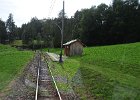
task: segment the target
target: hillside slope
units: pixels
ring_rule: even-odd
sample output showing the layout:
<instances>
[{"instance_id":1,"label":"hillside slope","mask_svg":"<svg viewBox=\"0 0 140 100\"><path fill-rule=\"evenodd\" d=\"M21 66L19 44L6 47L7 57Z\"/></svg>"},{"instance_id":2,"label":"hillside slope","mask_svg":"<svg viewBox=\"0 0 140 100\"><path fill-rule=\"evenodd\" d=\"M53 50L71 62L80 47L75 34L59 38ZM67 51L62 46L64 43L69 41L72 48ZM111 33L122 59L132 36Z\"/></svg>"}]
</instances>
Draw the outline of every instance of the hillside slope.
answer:
<instances>
[{"instance_id":1,"label":"hillside slope","mask_svg":"<svg viewBox=\"0 0 140 100\"><path fill-rule=\"evenodd\" d=\"M140 43L131 43L131 44L111 45L111 46L91 47L84 48L84 54L81 56L69 57L63 64L63 66L59 64L54 63L55 67L56 65L58 67L53 68L55 76L59 76L63 77L64 76L68 76L69 83L72 87L75 92L83 99L91 98L92 99L118 100L122 100L129 99L129 100L134 99L139 100L140 98ZM63 89L64 84L63 86L62 82L58 82L58 84L62 84L59 86L60 90Z\"/></svg>"},{"instance_id":2,"label":"hillside slope","mask_svg":"<svg viewBox=\"0 0 140 100\"><path fill-rule=\"evenodd\" d=\"M87 87L88 87L92 94L98 97L109 99L140 99L139 94L140 96L140 43L134 43L130 44L116 45L109 46L85 48L85 53L81 59L80 58L81 66L81 71L84 82L86 86Z\"/></svg>"},{"instance_id":3,"label":"hillside slope","mask_svg":"<svg viewBox=\"0 0 140 100\"><path fill-rule=\"evenodd\" d=\"M5 89L10 82L21 73L21 72L24 68L24 67L33 56L33 53L29 51L19 51L14 48L13 48L9 46L1 45L0 43L0 92Z\"/></svg>"}]
</instances>

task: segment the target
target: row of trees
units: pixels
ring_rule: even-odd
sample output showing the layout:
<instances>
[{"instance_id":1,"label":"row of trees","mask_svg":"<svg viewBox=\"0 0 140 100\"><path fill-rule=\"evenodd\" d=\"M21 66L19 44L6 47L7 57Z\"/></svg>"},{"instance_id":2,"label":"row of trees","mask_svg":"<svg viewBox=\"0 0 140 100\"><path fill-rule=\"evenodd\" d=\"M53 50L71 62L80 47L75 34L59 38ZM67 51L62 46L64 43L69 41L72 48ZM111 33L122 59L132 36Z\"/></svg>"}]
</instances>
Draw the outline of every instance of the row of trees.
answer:
<instances>
[{"instance_id":1,"label":"row of trees","mask_svg":"<svg viewBox=\"0 0 140 100\"><path fill-rule=\"evenodd\" d=\"M10 13L8 18L6 22L5 22L0 19L0 43L4 43L3 44L7 42L10 43L14 41L14 40L19 38L18 35L19 34L21 34L19 32L20 28L18 28L15 24L14 20L13 19L13 15Z\"/></svg>"},{"instance_id":2,"label":"row of trees","mask_svg":"<svg viewBox=\"0 0 140 100\"><path fill-rule=\"evenodd\" d=\"M74 15L74 17L68 18L65 15L64 22L64 42L77 38L81 39L86 45L103 45L120 43L124 43L140 41L140 36L139 38L140 31L140 27L139 29L140 23L140 5L138 0L113 0L113 1L112 5L100 4L98 7L94 6L89 9L82 9L81 11L77 11ZM23 24L21 28L16 27L13 20L12 14L10 14L6 24L2 21L0 19L0 41L1 43L8 38L10 42L16 39L20 39L24 41L22 42L28 46L33 47L36 45L41 46L58 47L60 46L61 34L60 28L62 23L61 18L62 12L60 12L58 18L52 19L44 19L40 20L35 17L30 20L27 24Z\"/></svg>"},{"instance_id":3,"label":"row of trees","mask_svg":"<svg viewBox=\"0 0 140 100\"><path fill-rule=\"evenodd\" d=\"M5 24L1 19L0 21L0 43L4 43L4 41L5 41L7 36L6 35L6 29Z\"/></svg>"},{"instance_id":4,"label":"row of trees","mask_svg":"<svg viewBox=\"0 0 140 100\"><path fill-rule=\"evenodd\" d=\"M23 24L21 27L17 27L14 22L12 13L11 15L10 13L9 16L6 22L0 20L0 43L7 43L5 42L11 43L15 40L22 40L24 45L32 48L40 47L41 46L58 47L60 46L61 36L61 27L62 23L61 18L62 12L60 12L59 15L59 17L54 19L44 19L40 20L36 17L32 18L27 24ZM74 23L72 22L72 18L67 18L66 15L64 19L65 25L65 33L67 33L68 34L64 34L65 42L71 40L72 38L71 34L72 32L72 27Z\"/></svg>"},{"instance_id":5,"label":"row of trees","mask_svg":"<svg viewBox=\"0 0 140 100\"><path fill-rule=\"evenodd\" d=\"M75 25L75 30L74 30L77 35L76 37L80 37L84 42L85 43L89 45L104 45L109 44L124 43L140 41L140 5L138 1L139 0L113 0L113 1L112 5L108 6L104 4L102 4L96 7L95 6L90 8L91 9L84 9L75 13L75 17L74 17L76 22Z\"/></svg>"},{"instance_id":6,"label":"row of trees","mask_svg":"<svg viewBox=\"0 0 140 100\"><path fill-rule=\"evenodd\" d=\"M22 36L20 36L24 43L25 44L27 44L32 47L36 45L36 47L40 46L55 47L60 47L61 39L61 24L62 24L60 16L59 18L51 19L47 19L39 20L35 17L33 18L32 18L30 22L26 24L23 24L21 28L21 33L23 34L19 34ZM72 39L72 36L73 24L75 24L70 21L73 20L65 17L64 21L65 21L64 38L64 42L68 41Z\"/></svg>"}]
</instances>

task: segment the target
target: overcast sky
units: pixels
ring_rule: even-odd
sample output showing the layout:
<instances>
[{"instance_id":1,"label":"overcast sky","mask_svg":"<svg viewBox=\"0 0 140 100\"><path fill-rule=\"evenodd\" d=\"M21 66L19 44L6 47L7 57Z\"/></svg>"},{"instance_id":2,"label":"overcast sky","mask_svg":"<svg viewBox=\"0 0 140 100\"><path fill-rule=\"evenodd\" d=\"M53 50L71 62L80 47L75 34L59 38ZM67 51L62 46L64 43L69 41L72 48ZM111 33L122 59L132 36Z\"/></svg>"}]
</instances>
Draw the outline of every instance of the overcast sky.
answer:
<instances>
[{"instance_id":1,"label":"overcast sky","mask_svg":"<svg viewBox=\"0 0 140 100\"><path fill-rule=\"evenodd\" d=\"M61 9L62 11L62 6L63 0L0 0L0 18L4 21L6 21L9 15L9 13L12 13L14 18L15 23L17 26L21 26L24 22L25 23L29 22L31 18L36 16L39 19L48 18L48 17L52 18L57 17ZM112 0L64 0L65 2L65 12L68 17L73 16L74 14L77 10L81 10L83 8L90 8L92 6L96 5L96 6L102 3L104 3L108 5L111 4Z\"/></svg>"}]
</instances>

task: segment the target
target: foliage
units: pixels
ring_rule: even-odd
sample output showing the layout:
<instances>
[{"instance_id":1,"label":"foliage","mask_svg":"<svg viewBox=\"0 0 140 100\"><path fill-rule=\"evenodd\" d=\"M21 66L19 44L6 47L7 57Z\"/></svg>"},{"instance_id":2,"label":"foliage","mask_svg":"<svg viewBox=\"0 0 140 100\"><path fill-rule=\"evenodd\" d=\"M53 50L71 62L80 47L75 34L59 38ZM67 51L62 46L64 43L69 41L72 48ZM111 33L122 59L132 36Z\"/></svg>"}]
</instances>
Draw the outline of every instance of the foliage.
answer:
<instances>
[{"instance_id":1,"label":"foliage","mask_svg":"<svg viewBox=\"0 0 140 100\"><path fill-rule=\"evenodd\" d=\"M8 35L8 38L11 43L14 39L15 35L15 26L12 13L10 13L8 18L6 22L6 27Z\"/></svg>"},{"instance_id":2,"label":"foliage","mask_svg":"<svg viewBox=\"0 0 140 100\"><path fill-rule=\"evenodd\" d=\"M78 21L79 26L77 30L81 30L81 34L79 38L81 38L83 42L87 44L88 45L99 45L110 44L123 43L139 41L140 39L137 37L139 33L139 27L138 29L139 24L138 15L140 18L139 5L138 0L125 0L127 1L121 0L114 0L112 5L108 6L104 4L100 4L100 5L96 7L92 7L89 9L84 9L77 13L76 13L76 17L79 13L80 19L78 17L79 23ZM77 20L77 16L76 18L75 16L75 20ZM77 23L76 24L77 26Z\"/></svg>"},{"instance_id":3,"label":"foliage","mask_svg":"<svg viewBox=\"0 0 140 100\"><path fill-rule=\"evenodd\" d=\"M103 3L97 6L91 6L93 7L87 9L83 9L79 11L76 11L73 17L69 18L68 18L65 13L64 18L64 43L73 39L80 38L84 44L88 46L99 45L105 45L123 43L127 43L138 42L140 39L139 35L140 31L140 19L139 21L140 15L140 5L138 0L113 0L112 4L110 5L103 4ZM57 18L51 19L42 19L40 20L35 17L32 18L27 24L23 24L21 28L17 27L14 23L12 14L9 14L9 18L7 20L6 25L7 33L10 35L5 37L8 38L9 36L10 41L17 39L21 39L23 40L23 44L31 48L52 47L60 47L61 41L61 33L62 19L61 21L62 16L62 12L61 10ZM37 43L39 44L34 45L34 40L35 40L39 41ZM40 44L41 40L43 44ZM3 29L4 31L4 26Z\"/></svg>"},{"instance_id":4,"label":"foliage","mask_svg":"<svg viewBox=\"0 0 140 100\"><path fill-rule=\"evenodd\" d=\"M0 19L0 43L4 43L6 39L7 36L6 31L5 23Z\"/></svg>"},{"instance_id":5,"label":"foliage","mask_svg":"<svg viewBox=\"0 0 140 100\"><path fill-rule=\"evenodd\" d=\"M40 41L40 40L44 41L43 47L60 47L61 37L61 23L62 25L61 20L61 18L49 19L38 20L37 18L32 18L30 22L26 24L23 24L22 27L22 39L24 44L28 44L28 45L32 44L32 41L35 40ZM72 39L72 29L74 22L73 24L73 19L65 18L64 21L65 26L64 29L64 42L68 41Z\"/></svg>"}]
</instances>

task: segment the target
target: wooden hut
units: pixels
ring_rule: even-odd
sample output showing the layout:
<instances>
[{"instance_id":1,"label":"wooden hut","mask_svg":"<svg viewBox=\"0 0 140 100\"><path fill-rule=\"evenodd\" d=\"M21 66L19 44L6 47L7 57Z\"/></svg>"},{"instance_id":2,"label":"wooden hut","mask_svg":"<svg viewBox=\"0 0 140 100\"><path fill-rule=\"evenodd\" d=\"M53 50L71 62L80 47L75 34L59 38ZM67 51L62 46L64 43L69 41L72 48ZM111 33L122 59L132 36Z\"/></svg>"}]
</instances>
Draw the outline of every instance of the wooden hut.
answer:
<instances>
[{"instance_id":1,"label":"wooden hut","mask_svg":"<svg viewBox=\"0 0 140 100\"><path fill-rule=\"evenodd\" d=\"M65 46L64 50L64 54L67 56L80 55L82 55L83 51L83 44L80 40L77 39L73 40L72 40L62 45Z\"/></svg>"}]
</instances>

